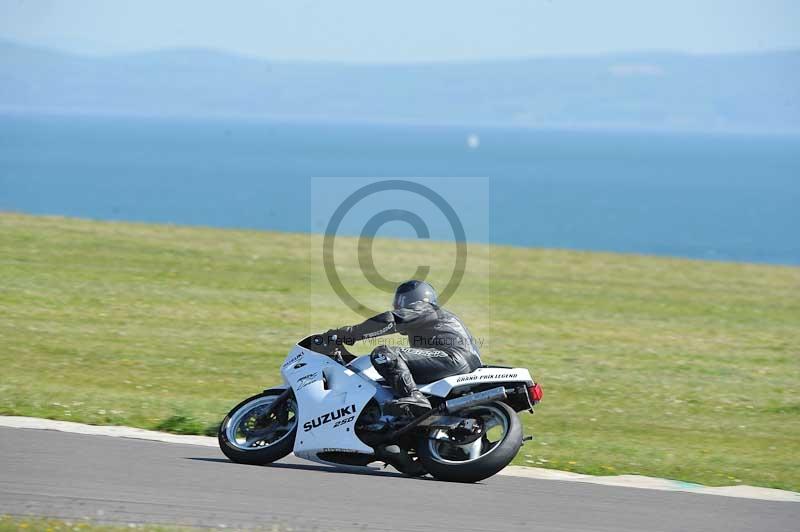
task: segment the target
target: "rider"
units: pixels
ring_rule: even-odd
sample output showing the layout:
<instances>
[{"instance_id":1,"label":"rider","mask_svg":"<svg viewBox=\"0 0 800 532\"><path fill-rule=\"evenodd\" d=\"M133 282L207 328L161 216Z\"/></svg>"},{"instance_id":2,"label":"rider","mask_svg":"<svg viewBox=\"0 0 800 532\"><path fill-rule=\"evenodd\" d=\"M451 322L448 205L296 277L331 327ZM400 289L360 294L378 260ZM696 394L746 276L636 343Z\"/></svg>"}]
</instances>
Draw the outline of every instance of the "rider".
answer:
<instances>
[{"instance_id":1,"label":"rider","mask_svg":"<svg viewBox=\"0 0 800 532\"><path fill-rule=\"evenodd\" d=\"M351 345L357 341L395 333L408 336L410 347L382 345L375 347L370 356L373 366L391 387L398 397L384 406L384 412L394 415L419 415L431 409L430 401L417 389L417 383L426 384L449 376L471 372L482 365L478 348L472 336L458 317L439 306L436 292L430 284L415 279L400 284L396 291L393 304L394 310L385 312L356 325L329 330L326 334L328 341L339 341Z\"/></svg>"}]
</instances>

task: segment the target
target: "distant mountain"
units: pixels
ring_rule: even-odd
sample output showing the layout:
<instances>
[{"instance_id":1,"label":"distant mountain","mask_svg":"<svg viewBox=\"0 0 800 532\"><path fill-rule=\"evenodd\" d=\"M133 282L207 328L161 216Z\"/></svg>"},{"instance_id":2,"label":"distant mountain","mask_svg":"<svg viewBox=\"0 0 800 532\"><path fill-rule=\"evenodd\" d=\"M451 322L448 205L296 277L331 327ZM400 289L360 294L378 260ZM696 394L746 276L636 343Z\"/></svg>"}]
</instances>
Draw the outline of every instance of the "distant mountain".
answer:
<instances>
[{"instance_id":1,"label":"distant mountain","mask_svg":"<svg viewBox=\"0 0 800 532\"><path fill-rule=\"evenodd\" d=\"M77 56L0 42L0 110L22 112L119 113L157 115L226 116L339 121L408 122L439 124L494 124L516 126L582 128L642 128L664 130L747 131L800 131L800 51L726 55L695 55L653 53L455 63L373 65L274 62L205 50L172 50L97 58Z\"/></svg>"}]
</instances>

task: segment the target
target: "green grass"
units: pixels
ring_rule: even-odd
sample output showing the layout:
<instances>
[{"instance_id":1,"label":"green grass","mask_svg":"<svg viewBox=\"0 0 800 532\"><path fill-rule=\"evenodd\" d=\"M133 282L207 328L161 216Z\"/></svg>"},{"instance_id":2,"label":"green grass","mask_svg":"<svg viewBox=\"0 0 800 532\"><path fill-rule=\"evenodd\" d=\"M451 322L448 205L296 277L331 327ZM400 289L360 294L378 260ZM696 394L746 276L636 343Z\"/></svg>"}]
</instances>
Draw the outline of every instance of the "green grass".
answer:
<instances>
[{"instance_id":1,"label":"green grass","mask_svg":"<svg viewBox=\"0 0 800 532\"><path fill-rule=\"evenodd\" d=\"M466 279L448 306L463 318L484 343L485 363L528 366L543 385L546 397L535 415L523 415L527 432L536 436L521 451L515 463L597 474L647 474L715 485L740 483L800 490L800 268L696 261L615 254L471 246ZM208 433L236 401L279 381L278 367L293 342L313 331L359 320L328 289L316 260L320 238L304 235L116 223L6 214L0 216L0 414L26 415L99 424L117 424L187 433ZM442 243L376 240L376 262L381 273L399 279L410 274L419 256L431 265L434 285L446 284L453 247ZM344 283L369 305L386 307L389 298L365 282L356 261L345 253L337 256Z\"/></svg>"},{"instance_id":2,"label":"green grass","mask_svg":"<svg viewBox=\"0 0 800 532\"><path fill-rule=\"evenodd\" d=\"M198 532L202 530L208 530L208 528L185 527L181 526L135 523L114 524L106 523L100 523L85 519L69 520L34 517L0 515L0 532L127 532L132 530L148 532ZM282 525L275 525L271 527L259 529L265 531L278 532L289 531L293 529Z\"/></svg>"},{"instance_id":3,"label":"green grass","mask_svg":"<svg viewBox=\"0 0 800 532\"><path fill-rule=\"evenodd\" d=\"M101 524L86 520L67 520L44 518L1 515L0 520L0 532L93 532L120 532L134 530L150 532L186 532L195 531L200 529L171 526L135 524Z\"/></svg>"}]
</instances>

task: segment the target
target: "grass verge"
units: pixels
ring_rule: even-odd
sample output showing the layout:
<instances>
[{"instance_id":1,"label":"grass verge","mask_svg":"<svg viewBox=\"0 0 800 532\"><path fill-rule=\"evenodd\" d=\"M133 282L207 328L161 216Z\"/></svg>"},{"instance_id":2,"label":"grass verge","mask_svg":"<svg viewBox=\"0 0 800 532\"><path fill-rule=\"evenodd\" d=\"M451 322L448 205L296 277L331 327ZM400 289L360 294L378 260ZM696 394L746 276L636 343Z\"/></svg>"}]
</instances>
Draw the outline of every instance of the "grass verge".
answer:
<instances>
[{"instance_id":1,"label":"grass verge","mask_svg":"<svg viewBox=\"0 0 800 532\"><path fill-rule=\"evenodd\" d=\"M148 532L197 532L204 529L176 526L133 523L119 524L103 524L87 520L68 520L34 517L29 517L1 515L0 520L0 532L127 532L134 530Z\"/></svg>"}]
</instances>

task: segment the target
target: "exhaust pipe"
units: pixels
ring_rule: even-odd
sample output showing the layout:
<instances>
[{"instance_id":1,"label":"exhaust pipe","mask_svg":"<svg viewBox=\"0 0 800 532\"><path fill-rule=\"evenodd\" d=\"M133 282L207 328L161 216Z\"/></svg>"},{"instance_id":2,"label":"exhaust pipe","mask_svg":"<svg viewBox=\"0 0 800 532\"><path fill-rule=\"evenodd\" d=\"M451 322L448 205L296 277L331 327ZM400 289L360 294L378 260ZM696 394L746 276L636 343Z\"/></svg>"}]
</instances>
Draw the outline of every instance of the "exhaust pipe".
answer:
<instances>
[{"instance_id":1,"label":"exhaust pipe","mask_svg":"<svg viewBox=\"0 0 800 532\"><path fill-rule=\"evenodd\" d=\"M508 396L503 386L481 392L460 397L447 401L442 405L435 409L430 410L399 429L383 436L380 441L383 442L393 442L400 436L416 428L427 419L435 415L440 415L446 413L453 413L477 405L504 399Z\"/></svg>"},{"instance_id":2,"label":"exhaust pipe","mask_svg":"<svg viewBox=\"0 0 800 532\"><path fill-rule=\"evenodd\" d=\"M446 401L445 406L447 412L452 413L474 406L499 400L505 399L507 395L504 387L501 386L481 392L467 395Z\"/></svg>"}]
</instances>

